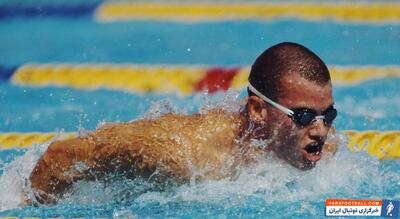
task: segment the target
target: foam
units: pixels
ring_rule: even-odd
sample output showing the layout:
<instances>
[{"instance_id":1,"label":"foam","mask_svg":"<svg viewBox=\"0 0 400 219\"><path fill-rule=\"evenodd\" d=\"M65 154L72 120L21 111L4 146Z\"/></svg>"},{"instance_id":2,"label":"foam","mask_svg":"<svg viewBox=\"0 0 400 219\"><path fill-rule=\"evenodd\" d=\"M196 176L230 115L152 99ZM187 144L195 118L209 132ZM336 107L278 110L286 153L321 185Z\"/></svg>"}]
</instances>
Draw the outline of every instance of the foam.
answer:
<instances>
[{"instance_id":1,"label":"foam","mask_svg":"<svg viewBox=\"0 0 400 219\"><path fill-rule=\"evenodd\" d=\"M30 191L30 186L29 177L35 165L40 157L51 143L51 141L43 144L38 144L30 148L26 152L23 156L18 157L13 161L4 167L3 175L0 176L0 197L2 197L0 200L0 211L16 208L20 206L24 198L24 194L29 195Z\"/></svg>"},{"instance_id":2,"label":"foam","mask_svg":"<svg viewBox=\"0 0 400 219\"><path fill-rule=\"evenodd\" d=\"M271 154L262 158L256 166L242 169L234 180L206 181L200 183L192 182L188 185L173 186L162 192L155 186L145 180L135 180L127 179L122 176L113 176L105 180L93 181L83 181L76 183L70 191L60 200L57 206L70 205L89 205L107 203L116 203L131 204L146 207L154 204L165 205L172 203L179 203L194 202L221 206L228 208L246 203L250 200L259 200L254 203L261 203L268 206L281 201L300 203L301 211L307 211L316 216L316 209L312 207L310 202L319 202L328 198L383 199L381 198L400 199L400 175L398 168L400 164L399 160L382 161L369 155L365 152L353 153L348 150L346 139L339 134L340 146L335 156L325 156L318 162L316 167L308 171L301 171L280 160ZM49 143L35 146L27 150L26 153L5 166L3 174L0 178L0 211L17 208L21 203L24 191L30 192L26 181L41 154L45 151ZM230 92L221 99L204 100L203 113L214 108L221 108L232 111L237 111L241 104L238 93ZM172 112L179 112L167 100L157 103L153 103L153 110L150 110L147 116L151 118L156 118L163 113ZM116 208L113 214L117 215L135 215L127 209Z\"/></svg>"}]
</instances>

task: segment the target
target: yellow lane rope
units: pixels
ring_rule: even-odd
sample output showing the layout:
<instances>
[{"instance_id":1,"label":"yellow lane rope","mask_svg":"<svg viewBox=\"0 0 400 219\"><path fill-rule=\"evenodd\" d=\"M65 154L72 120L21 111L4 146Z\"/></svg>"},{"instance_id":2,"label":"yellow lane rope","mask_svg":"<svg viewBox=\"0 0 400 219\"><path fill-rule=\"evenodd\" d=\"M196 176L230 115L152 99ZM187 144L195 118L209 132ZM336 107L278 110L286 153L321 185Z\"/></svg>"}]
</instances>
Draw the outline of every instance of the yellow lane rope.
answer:
<instances>
[{"instance_id":1,"label":"yellow lane rope","mask_svg":"<svg viewBox=\"0 0 400 219\"><path fill-rule=\"evenodd\" d=\"M11 81L17 84L35 86L63 86L81 89L89 89L104 88L133 91L134 92L149 92L170 93L174 92L186 95L194 92L194 86L204 77L211 67L199 66L186 66L138 65L127 64L125 65L87 64L28 64L20 67L12 76ZM372 79L391 77L400 77L400 66L376 66L350 67L330 66L331 76L335 83L353 84ZM244 88L247 84L247 79L250 69L249 67L242 67L234 77L231 84L232 88L239 89Z\"/></svg>"},{"instance_id":2,"label":"yellow lane rope","mask_svg":"<svg viewBox=\"0 0 400 219\"><path fill-rule=\"evenodd\" d=\"M348 137L348 146L350 150L355 152L363 150L367 151L370 155L375 156L381 159L396 159L400 158L400 131L385 131L383 132L374 130L368 131L359 131L347 130L342 132ZM74 133L66 133L58 135L57 133L0 133L0 149L7 149L15 147L20 148L24 148L29 147L35 144L47 142L55 137L59 139L71 138L77 135Z\"/></svg>"},{"instance_id":3,"label":"yellow lane rope","mask_svg":"<svg viewBox=\"0 0 400 219\"><path fill-rule=\"evenodd\" d=\"M330 19L340 21L365 22L394 22L400 20L400 4L396 3L333 3L319 3L315 4L307 3L248 3L244 2L240 3L200 3L192 2L188 3L182 2L177 3L147 2L124 2L108 1L99 6L95 13L95 17L100 21L134 20L141 19L168 20L190 22L228 20L247 19L274 19L287 17L304 19L309 20L315 20Z\"/></svg>"},{"instance_id":4,"label":"yellow lane rope","mask_svg":"<svg viewBox=\"0 0 400 219\"><path fill-rule=\"evenodd\" d=\"M333 83L346 84L353 85L364 81L382 78L400 78L400 66L357 66L349 67L333 66L329 66L330 73ZM247 67L240 70L233 80L231 87L235 89L240 89L248 85L248 76L250 71L250 67Z\"/></svg>"},{"instance_id":5,"label":"yellow lane rope","mask_svg":"<svg viewBox=\"0 0 400 219\"><path fill-rule=\"evenodd\" d=\"M355 131L343 131L348 137L349 141L348 142L348 147L353 151L359 151L364 150L368 152L368 153L381 159L400 158L400 131L388 131L384 132L372 131L359 132Z\"/></svg>"},{"instance_id":6,"label":"yellow lane rope","mask_svg":"<svg viewBox=\"0 0 400 219\"><path fill-rule=\"evenodd\" d=\"M176 92L184 94L190 94L193 90L194 84L202 78L205 72L204 68L193 66L151 66L129 65L88 65L84 64L76 65L69 64L64 65L40 64L42 65L30 64L21 67L15 72L11 80L18 84L40 86L65 86L83 89L93 89L102 87L107 88L128 90L136 92L149 92L153 91L160 92Z\"/></svg>"},{"instance_id":7,"label":"yellow lane rope","mask_svg":"<svg viewBox=\"0 0 400 219\"><path fill-rule=\"evenodd\" d=\"M77 135L74 133L67 133L59 134L55 132L49 133L41 133L37 132L25 133L12 132L8 133L0 133L0 149L7 149L15 147L22 148L30 147L34 144L42 143L47 142L55 138L60 139L74 138Z\"/></svg>"}]
</instances>

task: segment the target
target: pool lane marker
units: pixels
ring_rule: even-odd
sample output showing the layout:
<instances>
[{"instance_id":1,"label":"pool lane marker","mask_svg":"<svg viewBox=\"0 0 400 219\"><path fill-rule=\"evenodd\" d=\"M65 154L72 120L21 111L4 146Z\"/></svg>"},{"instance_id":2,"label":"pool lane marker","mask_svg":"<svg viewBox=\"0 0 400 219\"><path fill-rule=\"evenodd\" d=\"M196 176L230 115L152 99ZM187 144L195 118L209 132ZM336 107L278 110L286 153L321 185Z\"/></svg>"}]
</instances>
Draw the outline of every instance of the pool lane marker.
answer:
<instances>
[{"instance_id":1,"label":"pool lane marker","mask_svg":"<svg viewBox=\"0 0 400 219\"><path fill-rule=\"evenodd\" d=\"M269 3L251 2L217 3L195 2L170 2L166 3L160 2L129 2L107 1L98 7L95 13L96 20L104 22L135 20L152 20L167 21L190 22L218 21L235 20L269 20L287 18L292 18L317 21L328 19L330 20L350 22L370 22L374 23L385 22L396 22L400 20L400 4L396 3L349 3L345 2L339 3L335 2L325 3Z\"/></svg>"},{"instance_id":2,"label":"pool lane marker","mask_svg":"<svg viewBox=\"0 0 400 219\"><path fill-rule=\"evenodd\" d=\"M347 137L349 150L355 152L364 151L368 152L371 156L375 156L381 159L400 159L400 131L378 131L374 130L364 131L346 130L341 132L343 134ZM0 149L4 150L14 148L27 148L33 145L47 142L55 138L60 139L68 139L76 137L76 133L64 133L60 134L54 133L41 133L37 132L29 133L22 133L13 132L9 133L0 133Z\"/></svg>"},{"instance_id":3,"label":"pool lane marker","mask_svg":"<svg viewBox=\"0 0 400 219\"><path fill-rule=\"evenodd\" d=\"M4 3L0 3L0 19L12 18L17 17L29 18L34 17L59 17L57 18L68 17L73 18L86 16L91 17L95 11L102 2L101 0L97 1L75 1L68 3L56 3L49 1L46 4L46 1L14 1L16 2L9 1Z\"/></svg>"},{"instance_id":4,"label":"pool lane marker","mask_svg":"<svg viewBox=\"0 0 400 219\"><path fill-rule=\"evenodd\" d=\"M15 66L0 66L0 81L5 81L9 80L16 71L19 68Z\"/></svg>"},{"instance_id":5,"label":"pool lane marker","mask_svg":"<svg viewBox=\"0 0 400 219\"><path fill-rule=\"evenodd\" d=\"M68 87L86 90L104 88L115 90L121 90L142 93L154 92L157 93L177 93L183 95L188 95L207 90L211 93L219 91L225 91L229 88L238 89L243 89L247 84L247 79L250 71L250 67L217 67L207 66L163 65L105 64L27 64L20 67L0 68L0 80L9 80L15 84L25 86L51 86ZM382 78L400 78L400 66L375 66L351 67L329 66L333 83L353 85L368 80L372 80Z\"/></svg>"},{"instance_id":6,"label":"pool lane marker","mask_svg":"<svg viewBox=\"0 0 400 219\"><path fill-rule=\"evenodd\" d=\"M25 65L18 69L12 76L11 81L16 84L34 86L52 86L71 87L81 89L91 89L106 88L116 90L126 90L141 93L155 92L162 93L179 93L185 95L191 94L196 83L201 80L206 72L204 68L196 66L151 66L129 65L73 65L34 65Z\"/></svg>"},{"instance_id":7,"label":"pool lane marker","mask_svg":"<svg viewBox=\"0 0 400 219\"><path fill-rule=\"evenodd\" d=\"M237 74L240 70L240 68L211 68L207 70L204 76L194 85L194 91L197 92L201 92L207 89L209 93L213 93L222 90L227 90L230 88L232 80Z\"/></svg>"},{"instance_id":8,"label":"pool lane marker","mask_svg":"<svg viewBox=\"0 0 400 219\"><path fill-rule=\"evenodd\" d=\"M19 17L56 17L54 18L67 17L74 18L83 16L92 17L102 22L136 20L174 21L181 22L216 22L230 20L265 20L286 19L291 18L316 21L327 20L343 21L348 22L391 23L400 21L400 4L391 2L375 3L350 3L343 1L339 3L335 2L317 3L287 3L235 2L231 3L227 2L213 3L207 2L156 2L110 1L96 0L98 1L83 1L61 4L60 3L36 2L32 5L31 1L14 3L10 1L4 3L0 3L0 19Z\"/></svg>"}]
</instances>

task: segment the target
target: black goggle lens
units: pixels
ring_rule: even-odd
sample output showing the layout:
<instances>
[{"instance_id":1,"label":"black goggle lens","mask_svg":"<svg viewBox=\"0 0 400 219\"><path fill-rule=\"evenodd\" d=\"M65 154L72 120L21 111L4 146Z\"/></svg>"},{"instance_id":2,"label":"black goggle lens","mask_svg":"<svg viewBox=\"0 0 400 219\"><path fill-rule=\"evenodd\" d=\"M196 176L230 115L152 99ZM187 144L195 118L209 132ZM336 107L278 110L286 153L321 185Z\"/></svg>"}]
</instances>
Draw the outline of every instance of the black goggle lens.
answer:
<instances>
[{"instance_id":1,"label":"black goggle lens","mask_svg":"<svg viewBox=\"0 0 400 219\"><path fill-rule=\"evenodd\" d=\"M302 126L307 126L311 124L313 122L317 115L317 113L313 110L305 108L301 108L303 109L291 109L294 113L292 118L294 122ZM324 115L324 121L326 125L331 125L333 121L336 117L337 115L337 111L335 108L331 107L322 113L323 117Z\"/></svg>"},{"instance_id":2,"label":"black goggle lens","mask_svg":"<svg viewBox=\"0 0 400 219\"><path fill-rule=\"evenodd\" d=\"M293 118L296 123L302 126L306 126L310 124L312 122L316 115L316 113L312 112L307 109L295 109L294 112Z\"/></svg>"},{"instance_id":3,"label":"black goggle lens","mask_svg":"<svg viewBox=\"0 0 400 219\"><path fill-rule=\"evenodd\" d=\"M330 125L336 117L337 115L337 110L334 108L333 107L329 108L327 111L326 110L323 114L325 118L325 122Z\"/></svg>"}]
</instances>

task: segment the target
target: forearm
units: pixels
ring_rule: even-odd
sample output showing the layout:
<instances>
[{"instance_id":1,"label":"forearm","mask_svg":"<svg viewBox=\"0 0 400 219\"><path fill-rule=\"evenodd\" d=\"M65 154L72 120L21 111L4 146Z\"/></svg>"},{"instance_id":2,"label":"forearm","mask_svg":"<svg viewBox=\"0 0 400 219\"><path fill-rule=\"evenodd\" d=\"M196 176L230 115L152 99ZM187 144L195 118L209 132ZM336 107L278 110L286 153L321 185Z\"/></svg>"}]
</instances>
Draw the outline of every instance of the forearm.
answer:
<instances>
[{"instance_id":1,"label":"forearm","mask_svg":"<svg viewBox=\"0 0 400 219\"><path fill-rule=\"evenodd\" d=\"M51 144L39 160L32 172L30 178L32 190L36 199L41 203L55 203L58 198L75 182L79 180L93 180L107 174L117 172L122 172L127 174L135 174L135 170L139 169L143 170L146 169L150 171L154 165L148 162L143 162L143 158L140 151L140 144L131 144L133 139L129 139L129 133L124 133L125 129L121 124L106 126L93 132L84 137L61 141L57 141Z\"/></svg>"},{"instance_id":2,"label":"forearm","mask_svg":"<svg viewBox=\"0 0 400 219\"><path fill-rule=\"evenodd\" d=\"M49 203L54 202L58 195L63 193L74 181L81 179L87 176L87 171L93 166L93 162L90 159L90 155L95 145L85 138L77 138L75 139L53 142L39 160L32 172L30 178L32 189L39 202L44 203Z\"/></svg>"}]
</instances>

